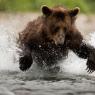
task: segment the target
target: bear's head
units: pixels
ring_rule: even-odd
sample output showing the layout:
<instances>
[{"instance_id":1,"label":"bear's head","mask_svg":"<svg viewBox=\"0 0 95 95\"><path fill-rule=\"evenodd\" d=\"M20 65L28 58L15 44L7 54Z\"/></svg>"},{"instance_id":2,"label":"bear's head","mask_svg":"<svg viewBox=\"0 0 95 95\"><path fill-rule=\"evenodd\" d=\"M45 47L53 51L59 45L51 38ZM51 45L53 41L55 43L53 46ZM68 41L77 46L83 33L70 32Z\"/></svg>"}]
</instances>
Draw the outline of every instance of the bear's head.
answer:
<instances>
[{"instance_id":1,"label":"bear's head","mask_svg":"<svg viewBox=\"0 0 95 95\"><path fill-rule=\"evenodd\" d=\"M64 44L66 35L67 34L69 33L70 29L72 29L73 25L75 28L74 24L77 13L78 15L79 9L80 8L77 8L70 10L60 6L52 8L46 7L48 6L43 6L42 8L42 12L45 18L45 27L46 25L45 29L48 31L46 32L48 37L52 42L53 43L57 45L60 44Z\"/></svg>"}]
</instances>

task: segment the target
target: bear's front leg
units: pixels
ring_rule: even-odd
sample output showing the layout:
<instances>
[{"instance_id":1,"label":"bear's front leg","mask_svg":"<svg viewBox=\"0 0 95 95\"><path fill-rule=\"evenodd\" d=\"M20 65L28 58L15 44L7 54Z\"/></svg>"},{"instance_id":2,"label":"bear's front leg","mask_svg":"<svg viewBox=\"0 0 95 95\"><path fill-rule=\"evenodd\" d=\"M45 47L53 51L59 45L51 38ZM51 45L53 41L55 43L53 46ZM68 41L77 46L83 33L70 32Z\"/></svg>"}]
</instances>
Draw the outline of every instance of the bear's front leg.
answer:
<instances>
[{"instance_id":1,"label":"bear's front leg","mask_svg":"<svg viewBox=\"0 0 95 95\"><path fill-rule=\"evenodd\" d=\"M87 59L87 64L86 62L87 68L86 70L90 73L91 73L95 71L95 48L92 46L83 42L82 42L78 48L74 48L73 50L78 56L82 58Z\"/></svg>"},{"instance_id":2,"label":"bear's front leg","mask_svg":"<svg viewBox=\"0 0 95 95\"><path fill-rule=\"evenodd\" d=\"M90 74L91 73L95 71L95 49L92 49L89 54L88 56L87 65L87 70Z\"/></svg>"},{"instance_id":3,"label":"bear's front leg","mask_svg":"<svg viewBox=\"0 0 95 95\"><path fill-rule=\"evenodd\" d=\"M23 50L19 59L19 66L20 70L24 71L28 70L31 66L33 62L33 60L31 54L31 53L28 49L24 48L24 50Z\"/></svg>"},{"instance_id":4,"label":"bear's front leg","mask_svg":"<svg viewBox=\"0 0 95 95\"><path fill-rule=\"evenodd\" d=\"M33 62L32 57L27 55L20 57L19 60L19 66L20 70L24 71L28 70L31 66Z\"/></svg>"},{"instance_id":5,"label":"bear's front leg","mask_svg":"<svg viewBox=\"0 0 95 95\"><path fill-rule=\"evenodd\" d=\"M81 42L81 44L78 51L77 52L79 56L80 57L85 59L86 57L87 59L87 64L86 62L87 67L87 69L86 67L87 72L91 73L95 71L95 48L92 46L83 42L82 44Z\"/></svg>"}]
</instances>

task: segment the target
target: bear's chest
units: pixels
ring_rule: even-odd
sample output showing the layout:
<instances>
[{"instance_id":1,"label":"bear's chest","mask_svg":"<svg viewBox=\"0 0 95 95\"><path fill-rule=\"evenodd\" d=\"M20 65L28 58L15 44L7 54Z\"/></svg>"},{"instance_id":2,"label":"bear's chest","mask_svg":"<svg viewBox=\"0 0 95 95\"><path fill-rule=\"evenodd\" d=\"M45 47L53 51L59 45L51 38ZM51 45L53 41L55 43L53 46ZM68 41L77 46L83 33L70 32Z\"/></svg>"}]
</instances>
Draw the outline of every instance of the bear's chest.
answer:
<instances>
[{"instance_id":1,"label":"bear's chest","mask_svg":"<svg viewBox=\"0 0 95 95\"><path fill-rule=\"evenodd\" d=\"M36 49L34 49L32 54L34 61L37 61L35 62L39 64L42 65L40 64L52 65L56 64L59 60L61 60L66 57L66 56L68 52L67 48L63 46L55 46L49 45L45 46L41 45L39 45L34 48Z\"/></svg>"}]
</instances>

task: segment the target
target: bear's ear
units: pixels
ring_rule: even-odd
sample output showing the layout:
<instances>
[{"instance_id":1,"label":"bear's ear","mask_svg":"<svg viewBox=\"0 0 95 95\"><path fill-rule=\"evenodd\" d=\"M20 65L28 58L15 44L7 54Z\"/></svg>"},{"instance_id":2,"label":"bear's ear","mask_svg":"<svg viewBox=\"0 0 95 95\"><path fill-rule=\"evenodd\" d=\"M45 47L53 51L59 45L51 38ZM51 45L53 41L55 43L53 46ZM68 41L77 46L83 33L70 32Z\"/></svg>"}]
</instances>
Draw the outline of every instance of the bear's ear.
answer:
<instances>
[{"instance_id":1,"label":"bear's ear","mask_svg":"<svg viewBox=\"0 0 95 95\"><path fill-rule=\"evenodd\" d=\"M52 10L48 7L45 5L43 6L42 7L42 13L47 16L49 16L52 12Z\"/></svg>"},{"instance_id":2,"label":"bear's ear","mask_svg":"<svg viewBox=\"0 0 95 95\"><path fill-rule=\"evenodd\" d=\"M79 13L80 9L81 8L77 7L76 8L69 11L70 16L73 17L77 15Z\"/></svg>"}]
</instances>

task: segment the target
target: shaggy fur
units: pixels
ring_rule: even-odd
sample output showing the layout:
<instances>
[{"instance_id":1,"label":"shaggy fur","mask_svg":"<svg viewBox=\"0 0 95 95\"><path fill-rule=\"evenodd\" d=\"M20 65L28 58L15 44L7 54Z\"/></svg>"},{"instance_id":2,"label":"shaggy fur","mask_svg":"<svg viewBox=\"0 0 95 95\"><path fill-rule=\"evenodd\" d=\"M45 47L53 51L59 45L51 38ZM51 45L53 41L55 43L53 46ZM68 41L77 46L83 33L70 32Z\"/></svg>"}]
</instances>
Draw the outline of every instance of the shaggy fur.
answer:
<instances>
[{"instance_id":1,"label":"shaggy fur","mask_svg":"<svg viewBox=\"0 0 95 95\"><path fill-rule=\"evenodd\" d=\"M83 42L83 37L76 27L75 24L76 17L79 11L79 8L77 8L70 10L60 6L52 8L48 8L47 6L43 6L42 9L42 11L43 15L39 17L35 20L31 22L29 22L26 28L21 32L19 37L20 47L22 50L21 56L19 59L20 70L24 71L30 68L33 62L33 59L40 67L47 66L50 68L50 67L57 64L58 62L59 61L65 58L66 58L67 54L68 54L68 50L72 50L74 52L80 57L86 59L87 59L87 68L88 72L93 72L95 69L95 49L91 46Z\"/></svg>"}]
</instances>

